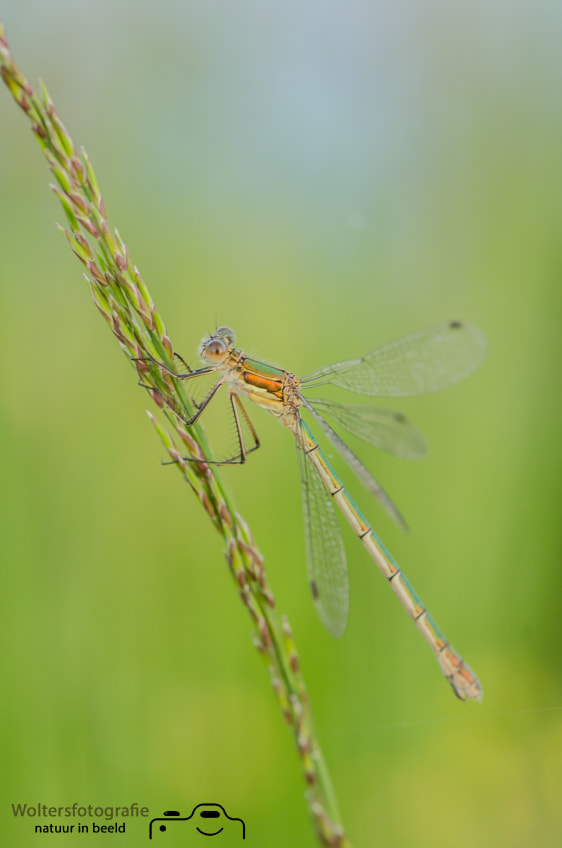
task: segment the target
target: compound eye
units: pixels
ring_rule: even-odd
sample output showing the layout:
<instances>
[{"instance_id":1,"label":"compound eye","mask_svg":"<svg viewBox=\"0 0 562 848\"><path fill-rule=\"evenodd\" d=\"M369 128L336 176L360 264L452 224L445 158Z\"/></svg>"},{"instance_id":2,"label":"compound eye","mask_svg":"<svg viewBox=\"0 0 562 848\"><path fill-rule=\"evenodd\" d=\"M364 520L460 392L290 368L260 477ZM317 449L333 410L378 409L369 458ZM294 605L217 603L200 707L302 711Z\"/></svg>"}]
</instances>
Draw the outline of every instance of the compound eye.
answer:
<instances>
[{"instance_id":1,"label":"compound eye","mask_svg":"<svg viewBox=\"0 0 562 848\"><path fill-rule=\"evenodd\" d=\"M228 350L227 345L222 340L214 339L205 347L205 357L213 362L219 362L224 358Z\"/></svg>"},{"instance_id":2,"label":"compound eye","mask_svg":"<svg viewBox=\"0 0 562 848\"><path fill-rule=\"evenodd\" d=\"M235 335L234 331L230 327L222 326L216 330L214 336L223 339L227 345L233 345L235 342Z\"/></svg>"}]
</instances>

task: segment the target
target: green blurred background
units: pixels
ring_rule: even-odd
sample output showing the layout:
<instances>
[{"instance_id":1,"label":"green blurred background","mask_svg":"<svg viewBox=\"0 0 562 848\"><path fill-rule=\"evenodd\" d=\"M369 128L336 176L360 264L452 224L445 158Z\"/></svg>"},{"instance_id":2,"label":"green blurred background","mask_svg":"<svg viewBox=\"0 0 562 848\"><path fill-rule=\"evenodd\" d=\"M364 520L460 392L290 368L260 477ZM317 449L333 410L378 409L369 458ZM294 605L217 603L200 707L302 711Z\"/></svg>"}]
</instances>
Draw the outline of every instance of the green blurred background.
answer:
<instances>
[{"instance_id":1,"label":"green blurred background","mask_svg":"<svg viewBox=\"0 0 562 848\"><path fill-rule=\"evenodd\" d=\"M345 529L351 577L351 616L346 634L336 642L321 628L307 591L297 462L291 436L259 409L253 415L264 446L244 468L224 469L223 478L258 541L281 610L290 614L321 738L352 844L428 848L562 845L562 726L560 357L562 249L562 7L548 0L464 4L433 0L313 2L82 0L4 0L1 12L16 60L32 81L42 76L75 140L90 152L113 224L118 226L166 321L176 349L193 363L199 338L218 323L232 325L246 351L299 373L358 354L432 323L458 317L481 325L489 340L488 361L469 381L441 394L397 404L425 432L431 449L425 463L407 463L362 447L362 456L404 511L412 532L402 535L348 476L350 488L454 645L477 671L486 690L483 705L456 701L423 641L360 546ZM215 800L248 823L248 843L271 848L313 845L297 758L250 637L250 625L227 573L219 538L177 473L159 466L164 454L144 413L148 400L91 301L78 264L53 225L63 214L47 187L48 171L25 121L3 86L0 90L0 257L2 630L2 845L34 845L33 821L13 821L9 803L147 804L153 814ZM51 845L68 844L69 837L48 836Z\"/></svg>"}]
</instances>

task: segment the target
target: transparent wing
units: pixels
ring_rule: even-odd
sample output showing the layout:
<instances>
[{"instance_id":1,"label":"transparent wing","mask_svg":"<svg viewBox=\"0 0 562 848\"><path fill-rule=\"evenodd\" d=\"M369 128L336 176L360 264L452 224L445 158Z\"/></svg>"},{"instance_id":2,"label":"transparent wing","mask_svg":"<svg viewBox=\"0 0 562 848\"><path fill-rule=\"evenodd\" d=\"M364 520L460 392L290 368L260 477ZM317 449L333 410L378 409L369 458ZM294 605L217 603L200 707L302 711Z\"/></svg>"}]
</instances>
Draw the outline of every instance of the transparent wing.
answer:
<instances>
[{"instance_id":1,"label":"transparent wing","mask_svg":"<svg viewBox=\"0 0 562 848\"><path fill-rule=\"evenodd\" d=\"M304 438L300 429L297 439L298 456L301 476L308 577L316 610L321 620L332 635L339 636L344 632L348 617L349 599L348 572L343 541L331 497L317 471L303 450Z\"/></svg>"},{"instance_id":2,"label":"transparent wing","mask_svg":"<svg viewBox=\"0 0 562 848\"><path fill-rule=\"evenodd\" d=\"M353 452L315 409L308 400L301 396L304 404L317 421L325 434L358 478L368 490L377 500L385 510L403 529L407 530L407 524L398 509L378 482Z\"/></svg>"},{"instance_id":3,"label":"transparent wing","mask_svg":"<svg viewBox=\"0 0 562 848\"><path fill-rule=\"evenodd\" d=\"M377 349L362 357L332 364L311 373L303 379L303 387L309 388L331 384L365 395L384 397L412 396L440 390L465 378L477 368L484 358L486 347L485 337L476 326L456 321L424 330Z\"/></svg>"},{"instance_id":4,"label":"transparent wing","mask_svg":"<svg viewBox=\"0 0 562 848\"><path fill-rule=\"evenodd\" d=\"M339 425L353 435L377 447L398 457L410 459L422 459L426 453L426 444L423 436L400 412L363 405L342 405L328 400L316 398L307 398L309 405L322 414L331 416Z\"/></svg>"}]
</instances>

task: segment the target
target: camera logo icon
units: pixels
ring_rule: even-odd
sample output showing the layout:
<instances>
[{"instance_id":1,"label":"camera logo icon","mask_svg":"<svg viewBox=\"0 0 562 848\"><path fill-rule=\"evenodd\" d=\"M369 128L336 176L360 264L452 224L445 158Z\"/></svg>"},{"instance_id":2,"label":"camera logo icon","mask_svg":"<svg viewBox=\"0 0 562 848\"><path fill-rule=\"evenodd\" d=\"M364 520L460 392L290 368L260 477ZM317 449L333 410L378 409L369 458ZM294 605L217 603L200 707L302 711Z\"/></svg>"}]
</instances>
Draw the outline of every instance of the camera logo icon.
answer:
<instances>
[{"instance_id":1,"label":"camera logo icon","mask_svg":"<svg viewBox=\"0 0 562 848\"><path fill-rule=\"evenodd\" d=\"M215 803L197 804L189 816L181 817L178 811L165 811L163 817L151 819L149 826L149 838L165 840L166 834L177 828L180 823L185 827L191 828L203 836L218 836L223 833L236 831L240 835L241 839L245 839L245 823L242 819L229 816L222 805Z\"/></svg>"}]
</instances>

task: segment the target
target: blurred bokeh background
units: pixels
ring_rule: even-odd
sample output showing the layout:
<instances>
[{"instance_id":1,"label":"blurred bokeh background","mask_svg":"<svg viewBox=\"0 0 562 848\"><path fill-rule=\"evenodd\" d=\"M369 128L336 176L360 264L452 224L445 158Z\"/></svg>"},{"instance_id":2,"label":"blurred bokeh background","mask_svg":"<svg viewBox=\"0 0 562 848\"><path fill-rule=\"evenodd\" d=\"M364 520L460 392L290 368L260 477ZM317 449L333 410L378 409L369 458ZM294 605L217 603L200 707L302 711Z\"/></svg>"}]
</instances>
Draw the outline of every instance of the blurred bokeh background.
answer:
<instances>
[{"instance_id":1,"label":"blurred bokeh background","mask_svg":"<svg viewBox=\"0 0 562 848\"><path fill-rule=\"evenodd\" d=\"M321 628L307 590L297 462L291 436L258 409L253 416L264 446L244 468L224 469L223 478L262 549L279 607L290 615L320 735L352 845L433 848L545 848L562 844L562 680L561 456L562 6L549 0L461 4L435 0L320 2L161 0L3 0L1 14L17 61L30 79L44 78L68 128L93 159L112 223L119 228L167 323L175 348L193 363L199 338L219 323L232 325L246 351L302 374L432 324L458 317L479 324L489 339L488 361L470 380L438 395L397 404L427 434L428 460L409 464L362 446L361 455L404 511L412 531L403 536L348 476L349 487L452 642L478 672L486 691L483 705L456 701L432 656L363 550L344 528L351 576L351 616L346 634L336 642ZM53 225L63 214L48 187L48 171L23 116L0 86L0 260L2 633L2 842L15 848L35 844L32 821L13 821L9 803L147 804L153 814L215 800L247 821L249 844L278 848L313 845L293 741L278 712L265 671L250 642L250 626L227 572L219 538L177 473L161 467L162 451L144 412L149 402L92 303L79 266Z\"/></svg>"}]
</instances>

